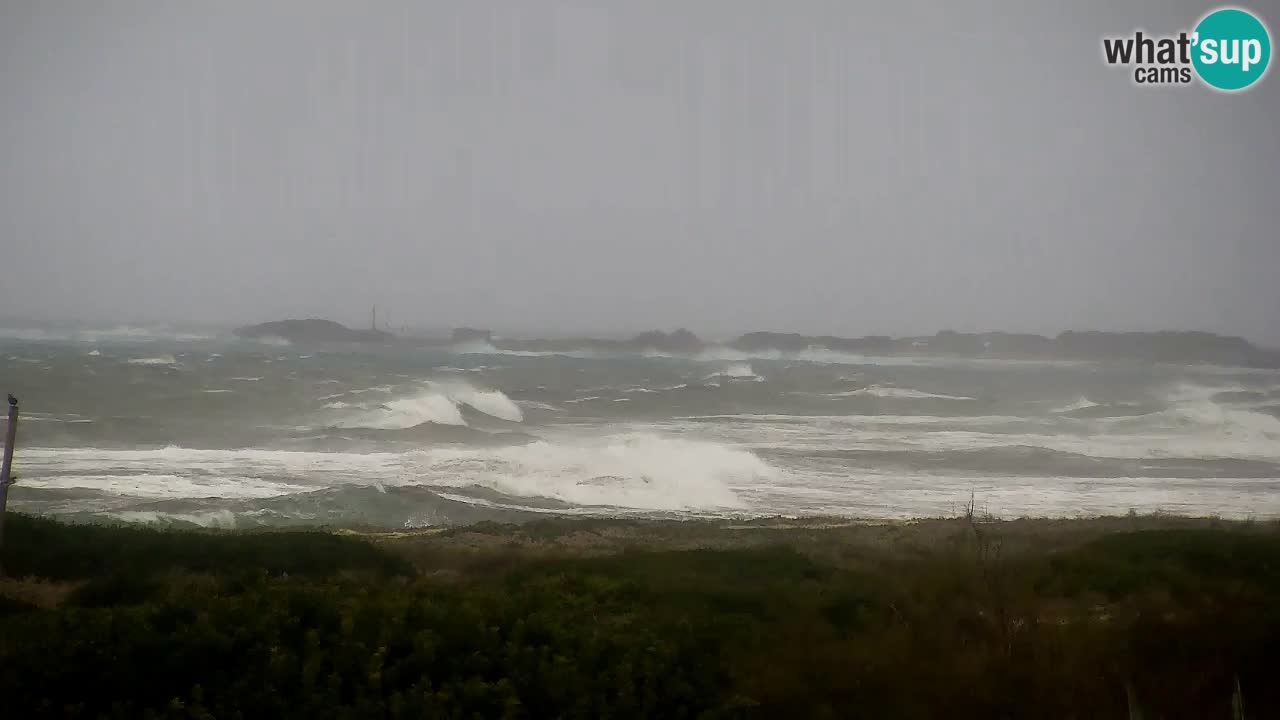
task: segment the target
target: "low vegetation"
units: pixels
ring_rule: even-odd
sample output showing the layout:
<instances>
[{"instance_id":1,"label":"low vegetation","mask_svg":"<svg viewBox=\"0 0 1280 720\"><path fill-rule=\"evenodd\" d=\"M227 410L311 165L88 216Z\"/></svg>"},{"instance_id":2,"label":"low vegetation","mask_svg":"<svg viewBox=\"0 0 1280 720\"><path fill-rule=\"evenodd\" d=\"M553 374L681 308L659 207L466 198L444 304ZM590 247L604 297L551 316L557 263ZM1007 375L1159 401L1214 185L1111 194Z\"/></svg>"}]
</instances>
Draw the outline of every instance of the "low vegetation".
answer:
<instances>
[{"instance_id":1,"label":"low vegetation","mask_svg":"<svg viewBox=\"0 0 1280 720\"><path fill-rule=\"evenodd\" d=\"M1270 675L1280 664L1280 531L1275 524L1144 518L1067 521L981 522L968 518L907 524L774 523L728 524L555 520L521 526L484 525L425 533L209 532L71 525L19 515L9 517L3 561L11 579L0 582L0 690L5 716L76 718L424 718L753 718L757 717L1224 718L1280 717L1280 690Z\"/></svg>"}]
</instances>

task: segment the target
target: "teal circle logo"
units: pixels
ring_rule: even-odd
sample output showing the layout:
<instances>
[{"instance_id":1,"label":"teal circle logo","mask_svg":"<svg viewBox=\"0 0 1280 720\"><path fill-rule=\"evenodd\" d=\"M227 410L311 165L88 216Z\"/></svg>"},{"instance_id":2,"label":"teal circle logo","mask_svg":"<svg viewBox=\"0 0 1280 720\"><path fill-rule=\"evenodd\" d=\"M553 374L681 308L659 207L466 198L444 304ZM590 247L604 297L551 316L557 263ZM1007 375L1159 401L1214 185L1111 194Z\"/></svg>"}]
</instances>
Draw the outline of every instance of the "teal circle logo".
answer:
<instances>
[{"instance_id":1,"label":"teal circle logo","mask_svg":"<svg viewBox=\"0 0 1280 720\"><path fill-rule=\"evenodd\" d=\"M1271 54L1271 40L1266 26L1254 14L1235 8L1223 8L1210 13L1201 20L1194 30L1192 57L1194 68L1202 80L1211 87L1226 91L1242 90L1256 83L1266 72Z\"/></svg>"}]
</instances>

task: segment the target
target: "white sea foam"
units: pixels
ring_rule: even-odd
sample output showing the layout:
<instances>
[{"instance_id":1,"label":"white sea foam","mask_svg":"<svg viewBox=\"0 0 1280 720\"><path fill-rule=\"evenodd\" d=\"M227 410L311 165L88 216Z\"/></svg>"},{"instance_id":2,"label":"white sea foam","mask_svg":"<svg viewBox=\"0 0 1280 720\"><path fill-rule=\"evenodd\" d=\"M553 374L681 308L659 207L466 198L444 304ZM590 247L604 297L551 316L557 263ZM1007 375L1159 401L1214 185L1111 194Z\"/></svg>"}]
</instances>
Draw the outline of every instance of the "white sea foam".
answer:
<instances>
[{"instance_id":1,"label":"white sea foam","mask_svg":"<svg viewBox=\"0 0 1280 720\"><path fill-rule=\"evenodd\" d=\"M1163 417L1171 414L1178 419L1187 420L1203 428L1215 429L1221 432L1225 437L1240 441L1253 442L1263 445L1268 443L1280 444L1280 419L1272 415L1247 409L1224 406L1205 400L1199 400L1179 404L1170 411L1154 414L1155 417Z\"/></svg>"},{"instance_id":2,"label":"white sea foam","mask_svg":"<svg viewBox=\"0 0 1280 720\"><path fill-rule=\"evenodd\" d=\"M501 448L434 448L403 453L334 453L256 450L202 450L173 447L157 450L32 449L25 453L24 485L42 488L87 488L123 496L150 499L206 498L261 499L337 485L417 485L446 488L483 487L514 496L550 498L578 505L671 511L743 508L732 487L777 481L780 472L746 450L716 443L663 436L652 433L631 433L595 439L572 439Z\"/></svg>"},{"instance_id":3,"label":"white sea foam","mask_svg":"<svg viewBox=\"0 0 1280 720\"><path fill-rule=\"evenodd\" d=\"M235 529L237 523L235 515L230 510L221 510L199 513L172 513L153 511L126 511L107 512L106 516L125 522L148 524L187 523L209 528Z\"/></svg>"},{"instance_id":4,"label":"white sea foam","mask_svg":"<svg viewBox=\"0 0 1280 720\"><path fill-rule=\"evenodd\" d=\"M488 342L480 341L469 341L449 346L449 352L462 355L503 355L521 357L563 357L590 358L601 357L600 353L588 350L573 350L561 352L512 350L499 348Z\"/></svg>"},{"instance_id":5,"label":"white sea foam","mask_svg":"<svg viewBox=\"0 0 1280 720\"><path fill-rule=\"evenodd\" d=\"M754 360L773 361L795 361L819 364L854 365L875 364L874 359L866 356L835 351L819 347L812 347L797 351L785 351L774 349L766 349L747 351L742 351L726 346L708 347L697 355L696 359L707 362L741 362Z\"/></svg>"},{"instance_id":6,"label":"white sea foam","mask_svg":"<svg viewBox=\"0 0 1280 720\"><path fill-rule=\"evenodd\" d=\"M539 410L551 412L563 412L564 409L553 404L543 402L528 400L522 400L517 402L521 407L533 410Z\"/></svg>"},{"instance_id":7,"label":"white sea foam","mask_svg":"<svg viewBox=\"0 0 1280 720\"><path fill-rule=\"evenodd\" d=\"M77 423L90 423L95 421L80 414L73 413L57 414L41 413L37 412L35 413L27 413L24 418L27 422L38 422Z\"/></svg>"},{"instance_id":8,"label":"white sea foam","mask_svg":"<svg viewBox=\"0 0 1280 720\"><path fill-rule=\"evenodd\" d=\"M23 454L23 486L35 487L91 488L140 497L163 498L221 497L228 498L262 498L310 490L337 483L366 484L372 480L398 477L401 472L400 456L393 453L336 453L241 449L229 450L197 449L171 446L153 450L119 450L88 448L25 448Z\"/></svg>"},{"instance_id":9,"label":"white sea foam","mask_svg":"<svg viewBox=\"0 0 1280 720\"><path fill-rule=\"evenodd\" d=\"M167 354L153 357L134 358L127 361L129 364L136 365L153 366L166 365L174 365L178 362L172 354Z\"/></svg>"},{"instance_id":10,"label":"white sea foam","mask_svg":"<svg viewBox=\"0 0 1280 720\"><path fill-rule=\"evenodd\" d=\"M482 486L509 495L550 498L578 505L655 510L730 509L743 507L730 486L771 480L779 472L747 450L712 443L638 433L565 443L537 442L528 445L495 449L435 449L411 453L416 480L438 486Z\"/></svg>"},{"instance_id":11,"label":"white sea foam","mask_svg":"<svg viewBox=\"0 0 1280 720\"><path fill-rule=\"evenodd\" d=\"M142 472L114 474L66 474L50 476L23 477L24 486L48 489L92 489L116 495L152 499L170 499L214 497L259 499L279 496L312 489L301 485L265 480L260 478L231 474L200 476L175 474L181 470L162 462L160 467L174 471L169 473Z\"/></svg>"},{"instance_id":12,"label":"white sea foam","mask_svg":"<svg viewBox=\"0 0 1280 720\"><path fill-rule=\"evenodd\" d=\"M764 379L756 374L750 364L745 362L735 362L727 365L717 371L706 376L704 379L711 380L725 378L736 380L749 380L760 381Z\"/></svg>"},{"instance_id":13,"label":"white sea foam","mask_svg":"<svg viewBox=\"0 0 1280 720\"><path fill-rule=\"evenodd\" d=\"M873 385L866 388L838 393L831 393L828 397L846 397L863 395L895 399L932 399L955 400L973 400L973 397L926 392L910 388Z\"/></svg>"},{"instance_id":14,"label":"white sea foam","mask_svg":"<svg viewBox=\"0 0 1280 720\"><path fill-rule=\"evenodd\" d=\"M1007 424L1035 424L1033 420L1021 416L1001 415L979 416L889 415L802 415L780 414L722 414L717 415L702 415L680 416L673 418L673 422L696 421L738 421L742 424L762 426L773 424L792 426L810 426L815 428L836 430L846 435L852 427L882 425L929 425L981 426Z\"/></svg>"},{"instance_id":15,"label":"white sea foam","mask_svg":"<svg viewBox=\"0 0 1280 720\"><path fill-rule=\"evenodd\" d=\"M1165 401L1172 404L1185 403L1199 403L1209 401L1215 396L1221 393L1251 391L1248 387L1236 383L1224 385L1203 385L1187 382L1183 382L1175 385L1168 390Z\"/></svg>"},{"instance_id":16,"label":"white sea foam","mask_svg":"<svg viewBox=\"0 0 1280 720\"><path fill-rule=\"evenodd\" d=\"M481 354L486 355L503 354L495 346L488 342L480 340L476 340L452 344L449 348L450 352L457 354Z\"/></svg>"},{"instance_id":17,"label":"white sea foam","mask_svg":"<svg viewBox=\"0 0 1280 720\"><path fill-rule=\"evenodd\" d=\"M1165 411L1143 415L1087 420L1060 417L986 416L912 416L876 415L823 416L768 414L745 414L675 418L676 423L693 421L689 428L754 447L823 449L827 448L937 452L1020 446L1041 448L1102 458L1144 459L1176 457L1210 459L1231 458L1272 462L1280 461L1280 419L1264 413L1217 405L1207 400L1181 401Z\"/></svg>"},{"instance_id":18,"label":"white sea foam","mask_svg":"<svg viewBox=\"0 0 1280 720\"><path fill-rule=\"evenodd\" d=\"M734 379L748 379L756 381L760 381L764 379L756 374L750 364L746 363L733 363L726 368L721 374L722 376Z\"/></svg>"},{"instance_id":19,"label":"white sea foam","mask_svg":"<svg viewBox=\"0 0 1280 720\"><path fill-rule=\"evenodd\" d=\"M1081 395L1076 401L1064 406L1052 409L1050 412L1057 414L1063 414L1099 406L1098 404Z\"/></svg>"}]
</instances>

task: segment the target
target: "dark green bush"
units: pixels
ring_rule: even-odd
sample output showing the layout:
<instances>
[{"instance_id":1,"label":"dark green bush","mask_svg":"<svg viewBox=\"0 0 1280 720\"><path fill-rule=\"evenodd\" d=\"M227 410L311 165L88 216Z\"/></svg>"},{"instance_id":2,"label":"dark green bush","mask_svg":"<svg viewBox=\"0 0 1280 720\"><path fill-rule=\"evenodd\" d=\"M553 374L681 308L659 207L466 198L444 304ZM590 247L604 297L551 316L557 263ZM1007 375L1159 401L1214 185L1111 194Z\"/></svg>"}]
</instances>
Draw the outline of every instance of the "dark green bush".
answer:
<instances>
[{"instance_id":1,"label":"dark green bush","mask_svg":"<svg viewBox=\"0 0 1280 720\"><path fill-rule=\"evenodd\" d=\"M119 575L142 576L175 571L224 574L263 572L276 575L284 573L319 578L330 577L346 571L358 571L383 576L412 573L410 565L400 557L381 550L362 540L318 531L263 531L238 533L172 530L133 525L68 525L49 519L10 513L6 521L3 566L10 576L35 576L53 579L86 579Z\"/></svg>"},{"instance_id":2,"label":"dark green bush","mask_svg":"<svg viewBox=\"0 0 1280 720\"><path fill-rule=\"evenodd\" d=\"M802 542L723 550L634 550L595 557L519 556L498 541L471 575L409 578L402 559L360 539L313 533L207 533L83 527L21 519L18 548L46 545L25 562L46 576L87 580L58 609L42 610L14 600L0 608L0 693L13 717L226 718L291 717L592 718L869 717L1128 718L1131 696L1148 718L1229 718L1237 681L1249 717L1280 717L1280 696L1269 676L1280 663L1280 550L1275 533L1222 530L1123 532L1057 552L1002 556L971 543L942 543L932 550L832 552L804 533ZM571 528L561 520L537 530Z\"/></svg>"}]
</instances>

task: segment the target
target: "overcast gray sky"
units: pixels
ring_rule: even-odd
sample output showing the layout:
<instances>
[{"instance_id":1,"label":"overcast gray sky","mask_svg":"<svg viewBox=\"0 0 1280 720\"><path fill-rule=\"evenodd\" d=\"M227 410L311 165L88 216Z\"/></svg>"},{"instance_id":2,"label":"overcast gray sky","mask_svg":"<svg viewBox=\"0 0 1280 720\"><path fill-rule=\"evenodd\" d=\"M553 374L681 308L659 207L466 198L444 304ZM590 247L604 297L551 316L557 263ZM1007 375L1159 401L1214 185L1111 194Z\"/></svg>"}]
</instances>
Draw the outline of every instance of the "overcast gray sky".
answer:
<instances>
[{"instance_id":1,"label":"overcast gray sky","mask_svg":"<svg viewBox=\"0 0 1280 720\"><path fill-rule=\"evenodd\" d=\"M992 329L1020 330L1201 328L1280 343L1280 82L1275 70L1246 94L1224 95L1200 86L1141 88L1101 60L1101 36L1189 29L1212 6L1188 2L882 2L775 0L603 2L535 0L429 2L0 0L0 315L99 321L253 322L285 316L321 316L361 323L372 303L392 309L394 323L487 325L505 329L614 330L683 326L711 334L757 329L866 334ZM1252 5L1277 31L1280 1Z\"/></svg>"}]
</instances>

